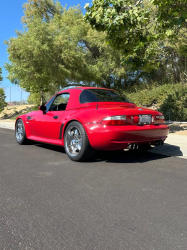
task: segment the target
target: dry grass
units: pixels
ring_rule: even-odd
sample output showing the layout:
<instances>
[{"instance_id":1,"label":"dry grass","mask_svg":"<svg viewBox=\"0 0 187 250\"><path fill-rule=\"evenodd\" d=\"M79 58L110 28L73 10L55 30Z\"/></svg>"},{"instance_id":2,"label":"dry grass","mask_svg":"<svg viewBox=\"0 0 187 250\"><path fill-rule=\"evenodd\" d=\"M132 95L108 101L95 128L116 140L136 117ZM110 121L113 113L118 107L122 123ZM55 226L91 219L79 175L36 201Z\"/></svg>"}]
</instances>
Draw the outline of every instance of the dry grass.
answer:
<instances>
[{"instance_id":1,"label":"dry grass","mask_svg":"<svg viewBox=\"0 0 187 250\"><path fill-rule=\"evenodd\" d=\"M19 113L23 112L27 110L29 111L29 108L31 108L35 105L31 105L27 104L29 105L17 105L9 106L5 107L3 111L0 114L0 119L10 118L15 115Z\"/></svg>"}]
</instances>

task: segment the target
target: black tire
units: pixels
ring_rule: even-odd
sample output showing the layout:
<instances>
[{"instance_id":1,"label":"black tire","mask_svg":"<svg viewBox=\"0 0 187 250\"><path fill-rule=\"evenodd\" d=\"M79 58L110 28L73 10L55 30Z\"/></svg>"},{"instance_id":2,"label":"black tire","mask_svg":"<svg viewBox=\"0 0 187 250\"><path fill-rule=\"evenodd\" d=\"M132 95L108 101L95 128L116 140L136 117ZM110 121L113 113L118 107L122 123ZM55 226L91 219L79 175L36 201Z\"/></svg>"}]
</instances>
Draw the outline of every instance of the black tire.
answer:
<instances>
[{"instance_id":1,"label":"black tire","mask_svg":"<svg viewBox=\"0 0 187 250\"><path fill-rule=\"evenodd\" d=\"M26 138L26 134L24 124L22 120L20 119L18 119L15 126L15 134L16 140L18 144L23 145L28 144L28 139ZM18 133L18 128L19 130L20 132L19 131ZM19 137L19 133L20 133L20 135ZM22 133L21 131L22 128Z\"/></svg>"},{"instance_id":2,"label":"black tire","mask_svg":"<svg viewBox=\"0 0 187 250\"><path fill-rule=\"evenodd\" d=\"M65 131L64 138L64 147L65 151L69 158L73 161L86 161L94 157L95 151L91 146L89 142L87 134L84 128L79 122L75 121L72 121L67 127ZM78 137L81 138L81 143L75 142L70 148L70 145L67 145L71 142L72 143L76 140L75 137L77 135L72 133L76 131L76 128L79 133L78 132L77 140L79 140ZM75 155L69 150L72 148L74 149L77 148L77 151L72 151L76 154ZM72 134L71 137L67 137L71 134L70 133ZM80 145L80 147L78 150L78 146L76 145Z\"/></svg>"}]
</instances>

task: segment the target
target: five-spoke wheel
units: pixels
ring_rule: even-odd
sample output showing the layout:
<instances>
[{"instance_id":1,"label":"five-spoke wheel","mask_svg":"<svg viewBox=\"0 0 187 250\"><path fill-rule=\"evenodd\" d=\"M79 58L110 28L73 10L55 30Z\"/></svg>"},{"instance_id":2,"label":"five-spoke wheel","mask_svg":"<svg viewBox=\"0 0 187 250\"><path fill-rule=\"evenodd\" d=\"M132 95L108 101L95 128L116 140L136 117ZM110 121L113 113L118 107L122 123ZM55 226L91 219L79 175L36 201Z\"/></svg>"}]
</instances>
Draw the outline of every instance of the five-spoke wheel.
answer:
<instances>
[{"instance_id":1,"label":"five-spoke wheel","mask_svg":"<svg viewBox=\"0 0 187 250\"><path fill-rule=\"evenodd\" d=\"M73 121L67 127L65 131L64 140L64 147L67 154L71 160L78 161L82 161L87 160L93 157L95 151L90 145L86 132L84 128L79 122Z\"/></svg>"},{"instance_id":2,"label":"five-spoke wheel","mask_svg":"<svg viewBox=\"0 0 187 250\"><path fill-rule=\"evenodd\" d=\"M70 155L74 156L78 155L81 150L81 146L82 142L81 133L77 127L73 126L72 126L68 128L67 134L67 138L65 144L66 142L66 147Z\"/></svg>"},{"instance_id":3,"label":"five-spoke wheel","mask_svg":"<svg viewBox=\"0 0 187 250\"><path fill-rule=\"evenodd\" d=\"M27 140L25 130L24 124L22 120L20 119L18 119L15 126L15 132L16 140L18 144L26 144Z\"/></svg>"}]
</instances>

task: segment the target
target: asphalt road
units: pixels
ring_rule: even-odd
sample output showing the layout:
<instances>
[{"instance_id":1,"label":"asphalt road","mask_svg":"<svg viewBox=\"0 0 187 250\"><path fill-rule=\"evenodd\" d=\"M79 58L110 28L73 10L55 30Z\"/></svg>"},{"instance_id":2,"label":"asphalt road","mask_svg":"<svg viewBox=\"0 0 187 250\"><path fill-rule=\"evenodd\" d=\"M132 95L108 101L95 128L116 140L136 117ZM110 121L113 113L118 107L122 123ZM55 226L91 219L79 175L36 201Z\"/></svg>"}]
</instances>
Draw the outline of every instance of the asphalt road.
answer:
<instances>
[{"instance_id":1,"label":"asphalt road","mask_svg":"<svg viewBox=\"0 0 187 250\"><path fill-rule=\"evenodd\" d=\"M187 160L150 153L131 153L127 152L119 153L108 152L104 153L98 153L94 161L87 163L78 163L70 161L63 149L59 147L36 143L24 146L18 145L14 138L14 131L4 129L0 129L0 245L0 249L7 250L55 249L86 250L169 250L187 249Z\"/></svg>"}]
</instances>

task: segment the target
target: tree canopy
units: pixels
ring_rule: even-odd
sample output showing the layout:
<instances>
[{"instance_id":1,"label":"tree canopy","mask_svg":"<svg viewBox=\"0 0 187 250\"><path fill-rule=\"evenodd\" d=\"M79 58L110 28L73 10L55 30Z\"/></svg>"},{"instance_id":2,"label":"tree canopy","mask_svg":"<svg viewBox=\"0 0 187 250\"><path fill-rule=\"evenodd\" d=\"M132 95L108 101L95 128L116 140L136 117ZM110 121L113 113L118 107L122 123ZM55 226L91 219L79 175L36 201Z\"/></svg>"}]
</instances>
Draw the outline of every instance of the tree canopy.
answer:
<instances>
[{"instance_id":1,"label":"tree canopy","mask_svg":"<svg viewBox=\"0 0 187 250\"><path fill-rule=\"evenodd\" d=\"M89 4L85 4L86 12L85 18L95 30L106 33L106 38L110 45L120 52L123 56L124 65L129 65L132 71L143 71L147 80L154 78L165 82L170 81L178 82L182 79L182 75L186 74L186 56L187 48L186 44L187 34L187 0L119 0L93 0L91 7Z\"/></svg>"},{"instance_id":2,"label":"tree canopy","mask_svg":"<svg viewBox=\"0 0 187 250\"><path fill-rule=\"evenodd\" d=\"M187 0L151 0L153 1L145 0L93 0L91 8L88 3L85 6L86 12L85 19L90 23L92 27L99 31L106 31L108 39L111 45L119 49L123 49L124 53L131 54L134 52L144 49L146 45L147 45L159 38L165 38L165 34L169 36L174 33L171 29L175 30L175 36L183 29L187 29Z\"/></svg>"},{"instance_id":3,"label":"tree canopy","mask_svg":"<svg viewBox=\"0 0 187 250\"><path fill-rule=\"evenodd\" d=\"M122 55L106 43L106 34L93 30L90 25L84 21L81 6L65 8L57 1L49 0L37 0L33 1L29 0L24 6L24 16L22 19L24 29L23 32L17 31L17 37L11 38L6 42L9 55L9 62L5 66L9 73L8 77L13 83L18 84L23 88L32 93L43 93L56 90L68 84L81 84L110 87L122 87L128 76L128 71L122 65Z\"/></svg>"},{"instance_id":4,"label":"tree canopy","mask_svg":"<svg viewBox=\"0 0 187 250\"><path fill-rule=\"evenodd\" d=\"M8 77L12 83L18 84L21 87L32 94L30 100L41 98L41 101L61 88L70 84L77 85L84 85L99 86L119 89L123 89L134 84L159 82L159 84L173 82L185 82L187 78L187 49L186 0L175 1L167 0L135 0L94 0L91 7L87 4L85 17L80 6L75 6L68 9L60 4L60 2L52 0L29 0L24 6L24 15L22 19L23 31L16 31L16 37L10 38L6 43L9 56L9 63L4 64L9 73Z\"/></svg>"}]
</instances>

